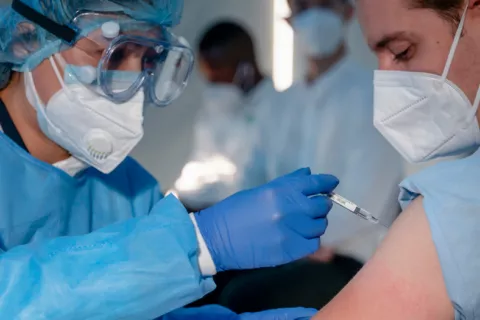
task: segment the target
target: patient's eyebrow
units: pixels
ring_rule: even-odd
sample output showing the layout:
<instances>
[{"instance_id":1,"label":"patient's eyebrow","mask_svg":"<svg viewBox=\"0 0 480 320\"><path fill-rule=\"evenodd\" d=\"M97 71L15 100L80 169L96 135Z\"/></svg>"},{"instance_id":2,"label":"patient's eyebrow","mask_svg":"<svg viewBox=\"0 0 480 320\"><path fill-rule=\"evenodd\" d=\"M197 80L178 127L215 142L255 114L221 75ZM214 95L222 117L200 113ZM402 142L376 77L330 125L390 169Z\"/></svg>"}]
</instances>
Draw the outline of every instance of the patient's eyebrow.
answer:
<instances>
[{"instance_id":1,"label":"patient's eyebrow","mask_svg":"<svg viewBox=\"0 0 480 320\"><path fill-rule=\"evenodd\" d=\"M372 50L377 51L383 49L389 45L389 43L404 37L407 33L403 31L399 31L391 34L386 35L378 41L375 43L368 45L370 46Z\"/></svg>"}]
</instances>

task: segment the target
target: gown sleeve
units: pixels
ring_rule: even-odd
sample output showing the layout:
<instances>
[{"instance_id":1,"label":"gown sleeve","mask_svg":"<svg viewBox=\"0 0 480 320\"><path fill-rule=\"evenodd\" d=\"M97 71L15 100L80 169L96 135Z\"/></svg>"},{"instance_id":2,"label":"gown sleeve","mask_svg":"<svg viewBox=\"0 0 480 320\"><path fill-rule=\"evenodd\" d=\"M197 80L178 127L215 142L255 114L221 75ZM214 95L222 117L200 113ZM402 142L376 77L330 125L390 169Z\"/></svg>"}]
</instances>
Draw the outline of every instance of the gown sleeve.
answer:
<instances>
[{"instance_id":1,"label":"gown sleeve","mask_svg":"<svg viewBox=\"0 0 480 320\"><path fill-rule=\"evenodd\" d=\"M83 236L56 238L48 241L19 246L0 254L0 314L2 319L93 319L97 320L118 319L153 319L194 301L214 289L214 284L211 278L204 278L199 271L198 260L198 247L193 224L184 208L175 197L171 196L158 202L153 208L148 216L132 219L112 225Z\"/></svg>"}]
</instances>

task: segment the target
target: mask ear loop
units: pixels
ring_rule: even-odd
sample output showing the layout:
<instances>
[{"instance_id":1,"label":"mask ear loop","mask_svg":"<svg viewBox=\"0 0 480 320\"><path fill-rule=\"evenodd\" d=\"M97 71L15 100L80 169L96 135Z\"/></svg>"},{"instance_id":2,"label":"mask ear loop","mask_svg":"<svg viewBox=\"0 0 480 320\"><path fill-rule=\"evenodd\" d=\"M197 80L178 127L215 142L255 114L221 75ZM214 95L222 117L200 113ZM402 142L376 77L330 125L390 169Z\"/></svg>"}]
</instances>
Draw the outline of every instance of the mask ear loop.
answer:
<instances>
[{"instance_id":1,"label":"mask ear loop","mask_svg":"<svg viewBox=\"0 0 480 320\"><path fill-rule=\"evenodd\" d=\"M66 86L62 76L58 68L57 63L53 57L54 56L50 56L49 59L50 63L59 82L63 90L68 94L69 98L71 98L72 100L73 97L72 93L67 86ZM56 57L57 59L59 58L57 57ZM62 63L60 62L59 62L60 64ZM61 61L63 58L62 56L62 58Z\"/></svg>"},{"instance_id":2,"label":"mask ear loop","mask_svg":"<svg viewBox=\"0 0 480 320\"><path fill-rule=\"evenodd\" d=\"M445 82L447 79L448 74L450 70L455 54L457 48L463 32L464 30L464 26L468 9L468 4L463 13L456 33L450 50L444 70L442 76L442 80ZM480 103L480 86L479 86L473 105L473 109L472 109L470 117L472 120L475 119L477 111L479 107Z\"/></svg>"},{"instance_id":3,"label":"mask ear loop","mask_svg":"<svg viewBox=\"0 0 480 320\"><path fill-rule=\"evenodd\" d=\"M449 53L444 70L442 76L442 80L444 81L446 80L452 64L458 45L464 29L464 24L466 19L466 15L468 10L468 5L467 5L463 13L456 33Z\"/></svg>"},{"instance_id":4,"label":"mask ear loop","mask_svg":"<svg viewBox=\"0 0 480 320\"><path fill-rule=\"evenodd\" d=\"M476 119L476 115L480 105L480 85L477 91L476 97L474 101L472 112L472 119Z\"/></svg>"},{"instance_id":5,"label":"mask ear loop","mask_svg":"<svg viewBox=\"0 0 480 320\"><path fill-rule=\"evenodd\" d=\"M55 62L59 64L63 69L65 69L67 65L67 63L63 57L60 53L56 53L55 55L54 53L54 58Z\"/></svg>"},{"instance_id":6,"label":"mask ear loop","mask_svg":"<svg viewBox=\"0 0 480 320\"><path fill-rule=\"evenodd\" d=\"M30 87L31 87L32 93L35 96L31 97L35 100L36 106L34 106L34 107L38 113L40 113L50 127L54 129L57 134L61 134L62 132L60 128L59 128L51 121L46 112L46 105L40 98L37 90L35 85L35 81L33 78L33 74L29 71L28 71L24 73L25 81L27 81Z\"/></svg>"}]
</instances>

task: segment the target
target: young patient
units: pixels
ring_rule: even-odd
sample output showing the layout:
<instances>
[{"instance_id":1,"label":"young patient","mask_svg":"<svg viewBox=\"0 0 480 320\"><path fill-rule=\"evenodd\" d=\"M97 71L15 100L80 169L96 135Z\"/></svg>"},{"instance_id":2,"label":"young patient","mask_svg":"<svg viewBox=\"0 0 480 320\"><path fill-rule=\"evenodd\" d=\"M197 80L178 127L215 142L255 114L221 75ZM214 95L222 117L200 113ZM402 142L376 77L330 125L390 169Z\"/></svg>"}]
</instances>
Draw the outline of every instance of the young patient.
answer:
<instances>
[{"instance_id":1,"label":"young patient","mask_svg":"<svg viewBox=\"0 0 480 320\"><path fill-rule=\"evenodd\" d=\"M413 163L447 155L455 155L478 149L480 138L478 122L478 90L480 79L480 0L358 0L361 23L370 47L378 58L380 71L375 72L375 123L378 129L403 156ZM425 320L480 319L480 309L480 208L480 150L469 157L436 165L403 182L400 198L404 211L373 258L342 292L326 307L318 313L314 319L369 320Z\"/></svg>"}]
</instances>

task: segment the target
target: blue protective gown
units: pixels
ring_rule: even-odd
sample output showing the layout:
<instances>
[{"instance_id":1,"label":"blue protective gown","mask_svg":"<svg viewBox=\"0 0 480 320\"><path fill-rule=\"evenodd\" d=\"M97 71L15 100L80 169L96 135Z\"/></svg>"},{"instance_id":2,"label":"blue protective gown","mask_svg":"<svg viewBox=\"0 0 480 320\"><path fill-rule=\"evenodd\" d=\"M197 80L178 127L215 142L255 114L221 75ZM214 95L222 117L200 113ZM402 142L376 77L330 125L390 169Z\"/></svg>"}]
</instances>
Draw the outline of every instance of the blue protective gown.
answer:
<instances>
[{"instance_id":1,"label":"blue protective gown","mask_svg":"<svg viewBox=\"0 0 480 320\"><path fill-rule=\"evenodd\" d=\"M173 197L162 198L158 185L154 178L132 159L128 158L112 174L104 175L93 169L88 169L75 178L52 166L35 159L0 132L0 319L66 319L71 320L102 319L152 319L167 313L201 297L214 288L213 280L202 278L198 267L197 242L194 228L183 206Z\"/></svg>"}]
</instances>

